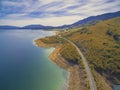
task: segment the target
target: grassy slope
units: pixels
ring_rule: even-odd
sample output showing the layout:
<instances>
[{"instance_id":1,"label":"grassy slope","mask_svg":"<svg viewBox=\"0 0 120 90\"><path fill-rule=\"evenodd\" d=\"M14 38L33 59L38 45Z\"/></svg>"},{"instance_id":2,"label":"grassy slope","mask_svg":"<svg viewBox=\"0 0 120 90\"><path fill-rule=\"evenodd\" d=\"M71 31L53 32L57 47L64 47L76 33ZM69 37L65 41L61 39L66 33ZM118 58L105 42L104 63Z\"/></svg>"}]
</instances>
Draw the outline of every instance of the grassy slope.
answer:
<instances>
[{"instance_id":1,"label":"grassy slope","mask_svg":"<svg viewBox=\"0 0 120 90\"><path fill-rule=\"evenodd\" d=\"M95 69L97 71L101 74L104 75L111 80L112 80L112 82L116 84L120 84L120 65L120 17L112 19L109 20L103 21L102 21L98 23L95 25L87 27L81 28L76 28L68 32L61 34L65 37L68 38L74 42L84 53L86 56L89 62Z\"/></svg>"},{"instance_id":2,"label":"grassy slope","mask_svg":"<svg viewBox=\"0 0 120 90\"><path fill-rule=\"evenodd\" d=\"M65 58L68 62L72 64L76 64L81 63L81 59L77 51L74 46L73 46L67 42L63 39L58 36L50 36L52 37L41 38L40 40L45 43L48 44L54 44L58 45L62 44L62 49L60 51L61 56Z\"/></svg>"},{"instance_id":3,"label":"grassy slope","mask_svg":"<svg viewBox=\"0 0 120 90\"><path fill-rule=\"evenodd\" d=\"M120 84L120 63L120 17L112 19L109 20L103 21L98 22L96 25L90 26L79 27L72 29L68 31L62 32L60 33L62 36L67 38L74 42L82 51L86 57L90 65L95 79L97 84L98 90L111 90L111 89L107 83L110 83L105 80L107 79L111 81L116 84ZM48 37L40 39L43 42L47 44L51 44L62 45L62 49L60 50L60 54L68 61L71 63L83 66L80 58L78 55L77 50L76 52L75 48L58 36L51 36L53 37Z\"/></svg>"}]
</instances>

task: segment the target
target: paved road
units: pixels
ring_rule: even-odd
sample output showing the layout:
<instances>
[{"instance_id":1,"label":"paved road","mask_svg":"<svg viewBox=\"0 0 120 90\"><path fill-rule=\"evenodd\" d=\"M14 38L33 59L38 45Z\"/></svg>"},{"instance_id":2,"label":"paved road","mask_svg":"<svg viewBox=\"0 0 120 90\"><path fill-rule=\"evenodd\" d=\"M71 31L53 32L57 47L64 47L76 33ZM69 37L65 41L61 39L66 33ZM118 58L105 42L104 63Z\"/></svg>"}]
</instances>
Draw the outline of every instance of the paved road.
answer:
<instances>
[{"instance_id":1,"label":"paved road","mask_svg":"<svg viewBox=\"0 0 120 90\"><path fill-rule=\"evenodd\" d=\"M72 44L77 50L81 57L83 61L83 63L85 67L85 69L87 73L89 79L90 89L91 90L97 90L96 84L94 80L93 76L91 72L91 69L90 69L86 59L83 54L77 46L71 41L63 37L59 36L61 38L62 38Z\"/></svg>"}]
</instances>

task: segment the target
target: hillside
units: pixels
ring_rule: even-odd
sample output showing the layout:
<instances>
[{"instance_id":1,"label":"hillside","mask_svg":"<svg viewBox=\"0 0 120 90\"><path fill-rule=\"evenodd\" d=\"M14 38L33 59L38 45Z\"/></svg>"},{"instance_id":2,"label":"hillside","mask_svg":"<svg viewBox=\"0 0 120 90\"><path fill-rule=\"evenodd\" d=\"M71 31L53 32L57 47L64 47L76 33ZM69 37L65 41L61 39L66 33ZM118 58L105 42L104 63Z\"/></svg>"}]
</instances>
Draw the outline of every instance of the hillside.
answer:
<instances>
[{"instance_id":1,"label":"hillside","mask_svg":"<svg viewBox=\"0 0 120 90\"><path fill-rule=\"evenodd\" d=\"M120 17L119 17L112 19L97 23L96 25L91 26L82 28L78 28L74 29L69 32L66 32L62 34L65 37L73 41L82 51L85 55L86 55L87 59L94 69L102 75L106 77L115 84L120 84L120 51Z\"/></svg>"},{"instance_id":2,"label":"hillside","mask_svg":"<svg viewBox=\"0 0 120 90\"><path fill-rule=\"evenodd\" d=\"M120 16L120 11L116 12L110 13L107 13L95 16L91 16L89 17L74 23L71 25L70 26L70 27L74 27L79 26L86 24L91 24L89 25L94 24L99 21L111 19L116 17Z\"/></svg>"},{"instance_id":3,"label":"hillside","mask_svg":"<svg viewBox=\"0 0 120 90\"><path fill-rule=\"evenodd\" d=\"M118 18L115 18L99 22L94 25L90 26L79 27L72 29L61 31L58 35L50 37L48 37L36 40L39 44L39 41L41 41L47 44L51 45L55 44L57 45L61 45L62 47L60 51L60 55L67 61L71 64L74 65L78 65L83 67L83 63L82 62L81 57L79 57L75 49L76 48L74 48L68 44L61 38L59 36L63 37L71 41L77 45L87 59L88 62L93 74L95 80L97 85L97 89L100 90L111 90L110 86L110 84L112 88L112 84L120 84L120 44L120 17L116 17ZM87 83L87 86L89 89L88 85ZM85 84L85 81L84 82Z\"/></svg>"}]
</instances>

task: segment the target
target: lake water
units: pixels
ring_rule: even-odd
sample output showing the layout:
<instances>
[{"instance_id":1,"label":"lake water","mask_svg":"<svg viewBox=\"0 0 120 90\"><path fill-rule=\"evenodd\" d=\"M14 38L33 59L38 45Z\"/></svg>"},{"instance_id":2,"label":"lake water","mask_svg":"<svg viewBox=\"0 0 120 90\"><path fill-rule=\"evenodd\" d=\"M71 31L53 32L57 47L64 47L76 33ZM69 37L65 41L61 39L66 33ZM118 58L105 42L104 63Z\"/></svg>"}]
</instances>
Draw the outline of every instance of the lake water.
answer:
<instances>
[{"instance_id":1,"label":"lake water","mask_svg":"<svg viewBox=\"0 0 120 90\"><path fill-rule=\"evenodd\" d=\"M48 49L44 49L36 46L33 44L33 40L36 38L40 37L44 37L49 35L53 35L55 33L50 31L34 30L0 30L0 90L61 90L61 89L63 90L63 88L67 79L68 73L64 70L57 66L56 64L49 60L48 56L53 50L53 48Z\"/></svg>"},{"instance_id":2,"label":"lake water","mask_svg":"<svg viewBox=\"0 0 120 90\"><path fill-rule=\"evenodd\" d=\"M120 90L120 85L113 85L114 89L115 90Z\"/></svg>"}]
</instances>

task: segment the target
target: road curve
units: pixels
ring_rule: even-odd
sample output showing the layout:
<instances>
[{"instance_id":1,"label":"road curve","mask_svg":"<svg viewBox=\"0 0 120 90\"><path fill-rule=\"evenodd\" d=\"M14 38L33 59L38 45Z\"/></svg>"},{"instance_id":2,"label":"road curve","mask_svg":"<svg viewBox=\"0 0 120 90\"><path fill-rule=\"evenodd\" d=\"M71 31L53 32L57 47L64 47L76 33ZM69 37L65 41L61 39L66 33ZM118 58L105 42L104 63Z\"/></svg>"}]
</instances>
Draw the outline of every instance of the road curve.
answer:
<instances>
[{"instance_id":1,"label":"road curve","mask_svg":"<svg viewBox=\"0 0 120 90\"><path fill-rule=\"evenodd\" d=\"M84 66L87 73L88 79L89 77L90 90L97 90L96 84L94 80L93 76L91 72L91 69L90 69L86 59L85 57L79 48L71 41L59 35L59 37L67 41L73 45L77 50L81 57L83 61Z\"/></svg>"}]
</instances>

